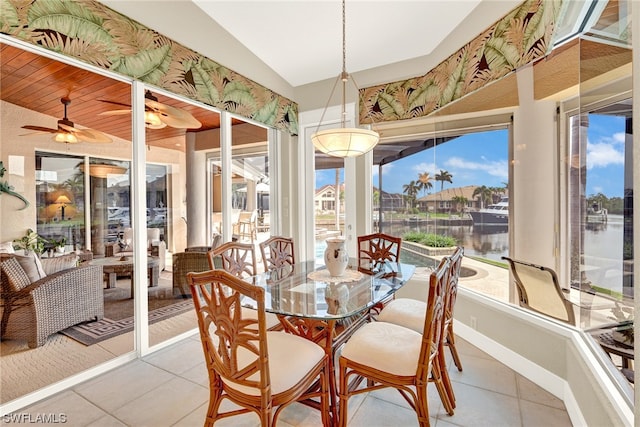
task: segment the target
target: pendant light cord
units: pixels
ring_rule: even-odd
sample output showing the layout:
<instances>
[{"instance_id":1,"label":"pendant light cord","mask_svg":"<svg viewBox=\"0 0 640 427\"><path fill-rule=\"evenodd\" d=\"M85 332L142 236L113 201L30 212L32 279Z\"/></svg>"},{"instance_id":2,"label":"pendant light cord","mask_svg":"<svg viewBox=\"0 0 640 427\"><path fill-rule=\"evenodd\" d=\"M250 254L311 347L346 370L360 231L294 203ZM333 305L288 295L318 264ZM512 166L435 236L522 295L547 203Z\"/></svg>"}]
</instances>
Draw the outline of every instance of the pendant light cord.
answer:
<instances>
[{"instance_id":1,"label":"pendant light cord","mask_svg":"<svg viewBox=\"0 0 640 427\"><path fill-rule=\"evenodd\" d=\"M343 79L347 76L346 70L346 9L345 5L347 0L343 0L342 3L342 65Z\"/></svg>"},{"instance_id":2,"label":"pendant light cord","mask_svg":"<svg viewBox=\"0 0 640 427\"><path fill-rule=\"evenodd\" d=\"M342 98L341 123L341 127L345 129L346 123L346 84L349 78L349 76L346 70L346 4L346 0L342 0L342 72L341 76L342 84Z\"/></svg>"}]
</instances>

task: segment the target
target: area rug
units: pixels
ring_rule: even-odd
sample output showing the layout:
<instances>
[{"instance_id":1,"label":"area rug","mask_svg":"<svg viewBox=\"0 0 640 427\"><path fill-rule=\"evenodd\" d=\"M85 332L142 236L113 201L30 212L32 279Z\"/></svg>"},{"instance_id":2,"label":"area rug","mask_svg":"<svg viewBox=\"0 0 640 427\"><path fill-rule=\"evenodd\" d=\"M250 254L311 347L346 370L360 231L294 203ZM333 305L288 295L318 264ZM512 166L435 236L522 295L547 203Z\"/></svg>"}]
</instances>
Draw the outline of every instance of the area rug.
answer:
<instances>
[{"instance_id":1,"label":"area rug","mask_svg":"<svg viewBox=\"0 0 640 427\"><path fill-rule=\"evenodd\" d=\"M60 333L81 343L88 346L133 330L134 324L134 319L132 316L118 320L114 320L108 317L98 321L88 322L76 325L61 331ZM152 324L160 321L194 309L192 299L180 301L158 308L149 311L149 323Z\"/></svg>"}]
</instances>

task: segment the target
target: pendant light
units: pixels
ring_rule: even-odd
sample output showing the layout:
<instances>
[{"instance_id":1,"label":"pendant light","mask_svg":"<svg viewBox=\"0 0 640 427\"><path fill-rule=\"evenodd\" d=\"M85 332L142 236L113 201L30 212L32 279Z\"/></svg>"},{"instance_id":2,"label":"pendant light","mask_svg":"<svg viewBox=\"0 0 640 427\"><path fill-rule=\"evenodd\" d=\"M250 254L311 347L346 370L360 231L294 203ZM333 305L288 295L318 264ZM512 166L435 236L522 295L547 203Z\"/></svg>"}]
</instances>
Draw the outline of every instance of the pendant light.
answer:
<instances>
[{"instance_id":1,"label":"pendant light","mask_svg":"<svg viewBox=\"0 0 640 427\"><path fill-rule=\"evenodd\" d=\"M372 130L357 128L345 128L346 116L346 87L347 81L351 80L355 87L359 95L359 90L357 86L346 70L346 23L345 0L342 0L342 71L336 80L334 86L315 133L311 137L312 142L317 149L322 152L335 157L353 157L361 155L373 149L379 140L379 134ZM340 80L342 87L342 96L341 127L333 129L319 131L323 119L336 86Z\"/></svg>"}]
</instances>

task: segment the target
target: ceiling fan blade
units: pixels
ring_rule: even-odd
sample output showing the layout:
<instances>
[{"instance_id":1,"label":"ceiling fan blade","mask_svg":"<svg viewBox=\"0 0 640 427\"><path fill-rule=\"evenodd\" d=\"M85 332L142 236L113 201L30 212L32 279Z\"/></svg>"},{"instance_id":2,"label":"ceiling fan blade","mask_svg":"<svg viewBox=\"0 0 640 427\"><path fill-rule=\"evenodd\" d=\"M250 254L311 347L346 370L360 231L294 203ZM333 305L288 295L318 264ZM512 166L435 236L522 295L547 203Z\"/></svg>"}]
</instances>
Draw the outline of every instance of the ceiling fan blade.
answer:
<instances>
[{"instance_id":1,"label":"ceiling fan blade","mask_svg":"<svg viewBox=\"0 0 640 427\"><path fill-rule=\"evenodd\" d=\"M113 140L105 134L99 131L92 129L80 129L70 126L62 124L58 124L62 129L67 131L73 134L77 139L85 142L104 143L109 143Z\"/></svg>"},{"instance_id":2,"label":"ceiling fan blade","mask_svg":"<svg viewBox=\"0 0 640 427\"><path fill-rule=\"evenodd\" d=\"M154 101L146 99L145 104L159 114L162 121L169 126L176 128L187 128L196 129L201 127L202 125L196 118L187 111Z\"/></svg>"},{"instance_id":3,"label":"ceiling fan blade","mask_svg":"<svg viewBox=\"0 0 640 427\"><path fill-rule=\"evenodd\" d=\"M76 127L71 126L61 123L59 123L58 126L62 129L72 133L78 130L78 129L74 128Z\"/></svg>"},{"instance_id":4,"label":"ceiling fan blade","mask_svg":"<svg viewBox=\"0 0 640 427\"><path fill-rule=\"evenodd\" d=\"M30 130L34 130L40 132L55 133L59 130L56 129L48 128L40 126L30 125L26 125L22 126L22 128Z\"/></svg>"},{"instance_id":5,"label":"ceiling fan blade","mask_svg":"<svg viewBox=\"0 0 640 427\"><path fill-rule=\"evenodd\" d=\"M127 110L114 110L98 113L98 115L103 116L109 116L120 115L131 114L131 110L129 109Z\"/></svg>"},{"instance_id":6,"label":"ceiling fan blade","mask_svg":"<svg viewBox=\"0 0 640 427\"><path fill-rule=\"evenodd\" d=\"M86 142L97 143L111 143L112 139L105 134L99 131L92 129L84 129L80 130L76 129L74 133L78 139Z\"/></svg>"},{"instance_id":7,"label":"ceiling fan blade","mask_svg":"<svg viewBox=\"0 0 640 427\"><path fill-rule=\"evenodd\" d=\"M105 100L100 99L98 101L115 105L126 107L130 110L129 111L131 110L131 105L128 104L115 101Z\"/></svg>"},{"instance_id":8,"label":"ceiling fan blade","mask_svg":"<svg viewBox=\"0 0 640 427\"><path fill-rule=\"evenodd\" d=\"M99 143L108 143L113 142L111 138L105 134L99 131L87 128L81 129L74 127L74 123L67 118L67 107L72 101L68 98L62 98L61 101L64 106L64 118L58 120L58 127L54 129L40 126L30 125L24 125L22 128L38 132L53 133L52 139L57 142L72 143L77 143L81 141ZM104 102L129 107L128 105L112 101L103 101ZM116 112L116 114L130 113L130 110L122 112ZM22 136L28 136L26 134Z\"/></svg>"}]
</instances>

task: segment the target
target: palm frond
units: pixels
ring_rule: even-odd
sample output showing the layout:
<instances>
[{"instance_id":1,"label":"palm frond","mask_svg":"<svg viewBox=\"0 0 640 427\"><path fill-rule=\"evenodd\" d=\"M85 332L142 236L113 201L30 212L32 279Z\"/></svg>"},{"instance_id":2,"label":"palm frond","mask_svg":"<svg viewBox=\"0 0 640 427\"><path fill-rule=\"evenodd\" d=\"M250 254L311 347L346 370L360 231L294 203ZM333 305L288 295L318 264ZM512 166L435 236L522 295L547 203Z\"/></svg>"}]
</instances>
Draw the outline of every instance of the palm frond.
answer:
<instances>
[{"instance_id":1,"label":"palm frond","mask_svg":"<svg viewBox=\"0 0 640 427\"><path fill-rule=\"evenodd\" d=\"M280 106L277 98L273 98L270 102L267 103L258 110L255 113L252 118L263 123L271 123L275 122Z\"/></svg>"},{"instance_id":2,"label":"palm frond","mask_svg":"<svg viewBox=\"0 0 640 427\"><path fill-rule=\"evenodd\" d=\"M223 102L227 103L231 102L237 105L250 105L255 106L255 99L251 91L251 87L244 82L234 81L236 80L226 83L223 95Z\"/></svg>"},{"instance_id":3,"label":"palm frond","mask_svg":"<svg viewBox=\"0 0 640 427\"><path fill-rule=\"evenodd\" d=\"M84 61L107 69L111 64L106 51L97 49L95 44L87 42L81 39L68 38L61 34L56 32L48 33L44 32L40 38L40 45L47 48Z\"/></svg>"},{"instance_id":4,"label":"palm frond","mask_svg":"<svg viewBox=\"0 0 640 427\"><path fill-rule=\"evenodd\" d=\"M77 38L82 40L87 43L95 43L107 46L111 45L111 36L107 30L103 27L103 20L81 4L76 2L56 0L48 0L43 2L34 2L28 13L28 22L30 27L41 30L52 30L73 38Z\"/></svg>"},{"instance_id":5,"label":"palm frond","mask_svg":"<svg viewBox=\"0 0 640 427\"><path fill-rule=\"evenodd\" d=\"M502 38L493 38L488 40L485 46L484 55L488 65L489 69L496 70L506 67L510 70L516 69L520 55L516 47L509 44L509 42Z\"/></svg>"},{"instance_id":6,"label":"palm frond","mask_svg":"<svg viewBox=\"0 0 640 427\"><path fill-rule=\"evenodd\" d=\"M140 51L136 54L132 56L122 57L118 58L112 65L112 70L125 74L149 83L157 83L168 70L171 59L171 48L168 44L154 49Z\"/></svg>"},{"instance_id":7,"label":"palm frond","mask_svg":"<svg viewBox=\"0 0 640 427\"><path fill-rule=\"evenodd\" d=\"M20 28L20 21L17 7L10 2L6 0L0 0L0 27L7 30L2 32L7 33L12 33L11 29L15 30Z\"/></svg>"}]
</instances>

